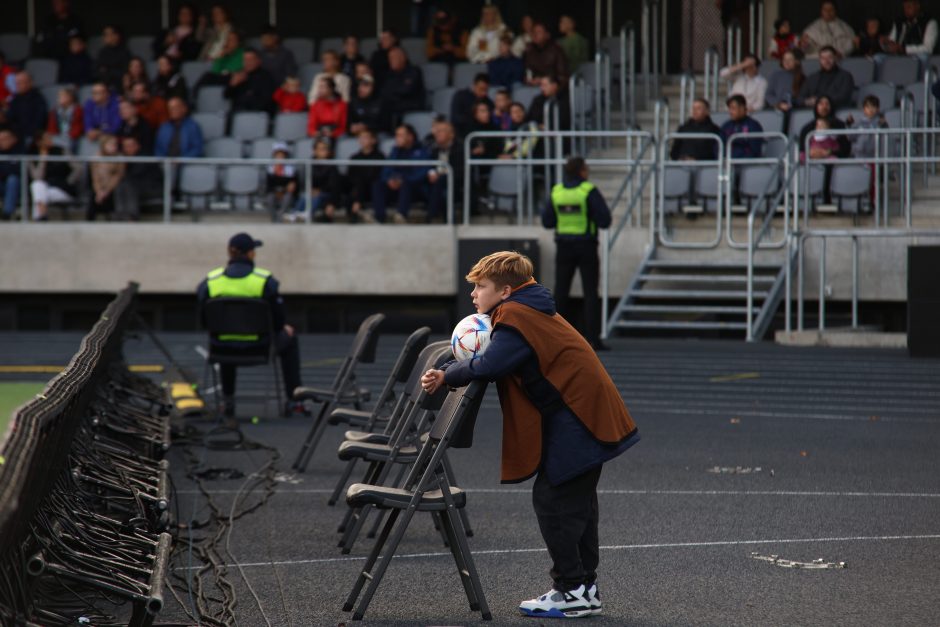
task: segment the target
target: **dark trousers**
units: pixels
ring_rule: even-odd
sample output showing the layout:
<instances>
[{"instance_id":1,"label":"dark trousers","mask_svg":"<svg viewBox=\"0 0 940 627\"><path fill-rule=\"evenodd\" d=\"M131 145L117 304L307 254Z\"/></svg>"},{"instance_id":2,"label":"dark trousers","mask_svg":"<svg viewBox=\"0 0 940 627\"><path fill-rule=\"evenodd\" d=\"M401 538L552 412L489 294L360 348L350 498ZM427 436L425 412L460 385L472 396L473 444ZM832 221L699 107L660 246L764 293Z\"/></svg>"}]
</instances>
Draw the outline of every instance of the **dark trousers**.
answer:
<instances>
[{"instance_id":1,"label":"dark trousers","mask_svg":"<svg viewBox=\"0 0 940 627\"><path fill-rule=\"evenodd\" d=\"M558 240L556 246L555 286L554 295L558 312L567 319L571 321L570 302L570 288L576 271L580 271L584 301L584 318L580 330L583 336L593 345L599 343L600 310L598 296L598 289L600 264L596 240L589 238L584 239Z\"/></svg>"},{"instance_id":2,"label":"dark trousers","mask_svg":"<svg viewBox=\"0 0 940 627\"><path fill-rule=\"evenodd\" d=\"M281 329L275 340L281 368L283 382L287 399L292 398L294 389L301 385L300 372L300 359L299 346L296 335L291 336ZM235 393L237 366L222 364L220 368L221 385L224 397L233 397Z\"/></svg>"},{"instance_id":3,"label":"dark trousers","mask_svg":"<svg viewBox=\"0 0 940 627\"><path fill-rule=\"evenodd\" d=\"M104 214L109 221L114 209L114 194L110 193L100 204L94 197L90 199L86 214L86 219L90 221L94 221L98 214Z\"/></svg>"},{"instance_id":4,"label":"dark trousers","mask_svg":"<svg viewBox=\"0 0 940 627\"><path fill-rule=\"evenodd\" d=\"M589 585L594 583L599 559L598 521L599 517L597 486L602 469L601 465L575 478L556 486L551 486L544 472L538 473L533 486L532 499L540 530L553 564L550 572L556 590L565 591L573 590L583 584Z\"/></svg>"},{"instance_id":5,"label":"dark trousers","mask_svg":"<svg viewBox=\"0 0 940 627\"><path fill-rule=\"evenodd\" d=\"M373 203L375 218L380 222L384 222L386 218L386 207L392 201L397 199L398 212L404 217L408 216L408 212L414 200L427 200L427 184L423 182L413 182L403 181L401 187L397 191L389 188L386 182L377 179L373 187Z\"/></svg>"}]
</instances>

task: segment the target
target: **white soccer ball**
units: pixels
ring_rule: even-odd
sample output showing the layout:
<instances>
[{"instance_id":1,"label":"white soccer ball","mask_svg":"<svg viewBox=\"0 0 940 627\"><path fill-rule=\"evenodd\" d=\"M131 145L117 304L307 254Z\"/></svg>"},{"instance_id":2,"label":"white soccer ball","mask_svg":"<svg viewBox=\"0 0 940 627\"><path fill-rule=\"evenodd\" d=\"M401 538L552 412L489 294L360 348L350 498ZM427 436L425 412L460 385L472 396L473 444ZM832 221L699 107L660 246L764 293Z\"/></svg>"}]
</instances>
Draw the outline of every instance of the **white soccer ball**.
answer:
<instances>
[{"instance_id":1,"label":"white soccer ball","mask_svg":"<svg viewBox=\"0 0 940 627\"><path fill-rule=\"evenodd\" d=\"M473 314L466 317L457 324L452 334L451 344L454 357L459 361L471 359L482 354L488 344L492 328L490 316L486 314Z\"/></svg>"}]
</instances>

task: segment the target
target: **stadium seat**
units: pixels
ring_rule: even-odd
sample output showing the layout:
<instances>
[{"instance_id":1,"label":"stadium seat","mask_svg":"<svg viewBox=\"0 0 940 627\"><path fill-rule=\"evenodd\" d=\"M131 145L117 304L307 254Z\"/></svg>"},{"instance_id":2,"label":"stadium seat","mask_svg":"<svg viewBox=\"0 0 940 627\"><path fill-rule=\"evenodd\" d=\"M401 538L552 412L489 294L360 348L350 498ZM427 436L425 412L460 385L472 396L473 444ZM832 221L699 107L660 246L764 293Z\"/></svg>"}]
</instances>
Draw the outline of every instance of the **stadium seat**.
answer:
<instances>
[{"instance_id":1,"label":"stadium seat","mask_svg":"<svg viewBox=\"0 0 940 627\"><path fill-rule=\"evenodd\" d=\"M306 94L313 82L314 77L321 72L323 68L323 64L318 62L310 62L300 65L299 63L299 76L302 92Z\"/></svg>"},{"instance_id":2,"label":"stadium seat","mask_svg":"<svg viewBox=\"0 0 940 627\"><path fill-rule=\"evenodd\" d=\"M709 115L716 126L720 127L731 118L727 112L728 111L719 111L713 112Z\"/></svg>"},{"instance_id":3,"label":"stadium seat","mask_svg":"<svg viewBox=\"0 0 940 627\"><path fill-rule=\"evenodd\" d=\"M209 113L214 112L224 112L229 110L231 102L224 97L224 86L208 85L199 89L196 101L196 111Z\"/></svg>"},{"instance_id":4,"label":"stadium seat","mask_svg":"<svg viewBox=\"0 0 940 627\"><path fill-rule=\"evenodd\" d=\"M889 83L895 86L900 87L919 82L921 77L919 69L920 63L918 58L911 56L887 56L881 61L878 81L885 83Z\"/></svg>"},{"instance_id":5,"label":"stadium seat","mask_svg":"<svg viewBox=\"0 0 940 627\"><path fill-rule=\"evenodd\" d=\"M814 113L812 109L796 109L791 112L787 134L791 137L798 140L803 127L814 119ZM804 146L800 146L800 150L804 150Z\"/></svg>"},{"instance_id":6,"label":"stadium seat","mask_svg":"<svg viewBox=\"0 0 940 627\"><path fill-rule=\"evenodd\" d=\"M689 197L692 169L685 167L669 167L667 166L663 168L663 187L664 211L668 213L678 213L684 204L683 199L688 199Z\"/></svg>"},{"instance_id":7,"label":"stadium seat","mask_svg":"<svg viewBox=\"0 0 940 627\"><path fill-rule=\"evenodd\" d=\"M206 73L211 69L211 63L202 61L186 61L181 64L180 72L190 89L192 90L202 77Z\"/></svg>"},{"instance_id":8,"label":"stadium seat","mask_svg":"<svg viewBox=\"0 0 940 627\"><path fill-rule=\"evenodd\" d=\"M77 100L80 105L84 105L91 97L92 85L84 85L79 88L77 94Z\"/></svg>"},{"instance_id":9,"label":"stadium seat","mask_svg":"<svg viewBox=\"0 0 940 627\"><path fill-rule=\"evenodd\" d=\"M378 39L374 37L360 39L360 53L367 61L375 51L379 49ZM341 49L341 44L337 49Z\"/></svg>"},{"instance_id":10,"label":"stadium seat","mask_svg":"<svg viewBox=\"0 0 940 627\"><path fill-rule=\"evenodd\" d=\"M319 44L318 55L322 56L323 53L328 50L332 50L341 53L343 48L343 37L330 37L321 40ZM360 48L360 53L368 60L369 55L365 54ZM302 63L298 58L298 64Z\"/></svg>"},{"instance_id":11,"label":"stadium seat","mask_svg":"<svg viewBox=\"0 0 940 627\"><path fill-rule=\"evenodd\" d=\"M782 69L778 61L774 59L764 59L759 69L759 74L769 80L774 73L781 69Z\"/></svg>"},{"instance_id":12,"label":"stadium seat","mask_svg":"<svg viewBox=\"0 0 940 627\"><path fill-rule=\"evenodd\" d=\"M79 139L77 154L80 156L93 156L98 154L99 148L97 141L92 140L84 136Z\"/></svg>"},{"instance_id":13,"label":"stadium seat","mask_svg":"<svg viewBox=\"0 0 940 627\"><path fill-rule=\"evenodd\" d=\"M232 123L230 133L232 137L244 141L251 141L268 135L268 114L264 112L254 111L241 111L235 113L232 117Z\"/></svg>"},{"instance_id":14,"label":"stadium seat","mask_svg":"<svg viewBox=\"0 0 940 627\"><path fill-rule=\"evenodd\" d=\"M768 158L778 158L786 154L788 146L788 142L781 138L767 138L764 142L762 156Z\"/></svg>"},{"instance_id":15,"label":"stadium seat","mask_svg":"<svg viewBox=\"0 0 940 627\"><path fill-rule=\"evenodd\" d=\"M431 131L432 124L435 117L435 113L431 111L413 111L405 114L403 118L403 123L412 125L416 130L419 140L423 140Z\"/></svg>"},{"instance_id":16,"label":"stadium seat","mask_svg":"<svg viewBox=\"0 0 940 627\"><path fill-rule=\"evenodd\" d=\"M490 170L487 188L490 197L489 210L512 212L517 211L516 203L520 184L525 190L525 176L516 165L496 165Z\"/></svg>"},{"instance_id":17,"label":"stadium seat","mask_svg":"<svg viewBox=\"0 0 940 627\"><path fill-rule=\"evenodd\" d=\"M158 71L158 62L155 60L145 61L145 69L147 77L151 80L154 80L157 75Z\"/></svg>"},{"instance_id":18,"label":"stadium seat","mask_svg":"<svg viewBox=\"0 0 940 627\"><path fill-rule=\"evenodd\" d=\"M198 112L191 115L193 119L201 129L204 141L208 141L225 135L225 118L223 114L216 112Z\"/></svg>"},{"instance_id":19,"label":"stadium seat","mask_svg":"<svg viewBox=\"0 0 940 627\"><path fill-rule=\"evenodd\" d=\"M0 49L6 56L7 62L11 64L17 64L27 59L30 53L30 39L25 33L4 33L0 35Z\"/></svg>"},{"instance_id":20,"label":"stadium seat","mask_svg":"<svg viewBox=\"0 0 940 627\"><path fill-rule=\"evenodd\" d=\"M314 56L315 43L312 38L302 37L290 37L283 40L283 46L292 52L298 66L313 60Z\"/></svg>"},{"instance_id":21,"label":"stadium seat","mask_svg":"<svg viewBox=\"0 0 940 627\"><path fill-rule=\"evenodd\" d=\"M814 209L821 203L823 196L825 181L825 167L821 165L813 165L809 167L803 165L800 169L799 178L799 194L802 202L804 191L804 186L807 182L805 177L808 177L808 190L810 201L810 207Z\"/></svg>"},{"instance_id":22,"label":"stadium seat","mask_svg":"<svg viewBox=\"0 0 940 627\"><path fill-rule=\"evenodd\" d=\"M444 87L435 91L431 100L432 104L432 109L435 113L447 116L449 117L451 112L451 104L454 94L456 93L457 89L453 87Z\"/></svg>"},{"instance_id":23,"label":"stadium seat","mask_svg":"<svg viewBox=\"0 0 940 627\"><path fill-rule=\"evenodd\" d=\"M448 82L448 66L443 63L432 62L422 64L421 68L423 75L425 88L429 95L441 88L446 87Z\"/></svg>"},{"instance_id":24,"label":"stadium seat","mask_svg":"<svg viewBox=\"0 0 940 627\"><path fill-rule=\"evenodd\" d=\"M138 35L129 37L127 41L127 46L132 56L137 56L146 62L153 59L153 52L152 45L154 37L150 35Z\"/></svg>"},{"instance_id":25,"label":"stadium seat","mask_svg":"<svg viewBox=\"0 0 940 627\"><path fill-rule=\"evenodd\" d=\"M217 166L200 164L186 164L181 167L179 185L179 191L184 197L189 208L194 208L198 205L207 209L209 197L214 194L217 186ZM197 199L203 202L196 203Z\"/></svg>"},{"instance_id":26,"label":"stadium seat","mask_svg":"<svg viewBox=\"0 0 940 627\"><path fill-rule=\"evenodd\" d=\"M863 201L868 198L871 180L871 170L867 165L849 164L833 166L830 188L833 200L837 205L840 211L844 210L847 202L853 201L853 213L860 213Z\"/></svg>"},{"instance_id":27,"label":"stadium seat","mask_svg":"<svg viewBox=\"0 0 940 627\"><path fill-rule=\"evenodd\" d=\"M306 136L307 130L308 115L305 113L281 113L276 116L273 131L273 136L279 140L289 142L295 141Z\"/></svg>"},{"instance_id":28,"label":"stadium seat","mask_svg":"<svg viewBox=\"0 0 940 627\"><path fill-rule=\"evenodd\" d=\"M739 192L742 198L746 200L748 209L752 209L752 203L766 192L770 201L779 187L779 176L778 169L772 165L749 165L739 169L736 174L739 180ZM767 209L763 206L762 211Z\"/></svg>"},{"instance_id":29,"label":"stadium seat","mask_svg":"<svg viewBox=\"0 0 940 627\"><path fill-rule=\"evenodd\" d=\"M336 142L335 155L336 160L342 160L351 158L359 149L359 145L358 140L354 137L342 137ZM339 165L338 169L340 173L345 175L348 171L349 167L344 165Z\"/></svg>"},{"instance_id":30,"label":"stadium seat","mask_svg":"<svg viewBox=\"0 0 940 627\"><path fill-rule=\"evenodd\" d=\"M409 61L413 64L417 65L421 65L428 62L427 53L427 45L425 37L406 37L401 40L400 47L405 51Z\"/></svg>"},{"instance_id":31,"label":"stadium seat","mask_svg":"<svg viewBox=\"0 0 940 627\"><path fill-rule=\"evenodd\" d=\"M702 203L703 211L708 211L709 207L709 201L712 201L712 209L716 208L719 185L719 169L714 166L707 166L695 170L695 187L697 196L701 199Z\"/></svg>"},{"instance_id":32,"label":"stadium seat","mask_svg":"<svg viewBox=\"0 0 940 627\"><path fill-rule=\"evenodd\" d=\"M39 88L40 93L42 94L49 110L53 110L57 105L58 91L67 86L62 84L52 84L54 85L49 85Z\"/></svg>"},{"instance_id":33,"label":"stadium seat","mask_svg":"<svg viewBox=\"0 0 940 627\"><path fill-rule=\"evenodd\" d=\"M232 203L232 208L238 208L251 209L251 199L259 193L260 187L259 173L261 169L259 166L245 165L226 166L222 178L222 192L229 197Z\"/></svg>"},{"instance_id":34,"label":"stadium seat","mask_svg":"<svg viewBox=\"0 0 940 627\"><path fill-rule=\"evenodd\" d=\"M871 59L864 57L849 57L844 59L840 63L840 67L851 74L852 74L854 83L857 89L874 81L875 69L875 64Z\"/></svg>"},{"instance_id":35,"label":"stadium seat","mask_svg":"<svg viewBox=\"0 0 940 627\"><path fill-rule=\"evenodd\" d=\"M922 84L914 84L906 86L905 93L908 93L912 96L914 104L914 122L915 126L919 126L923 124L923 115L927 98L932 97L925 94Z\"/></svg>"},{"instance_id":36,"label":"stadium seat","mask_svg":"<svg viewBox=\"0 0 940 627\"><path fill-rule=\"evenodd\" d=\"M308 159L312 157L313 151L314 139L312 138L305 137L294 142L292 157L299 159Z\"/></svg>"},{"instance_id":37,"label":"stadium seat","mask_svg":"<svg viewBox=\"0 0 940 627\"><path fill-rule=\"evenodd\" d=\"M488 69L485 64L463 63L457 63L453 69L453 80L452 85L458 89L468 87L472 85L474 77L479 73L487 73Z\"/></svg>"},{"instance_id":38,"label":"stadium seat","mask_svg":"<svg viewBox=\"0 0 940 627\"><path fill-rule=\"evenodd\" d=\"M865 97L869 95L874 95L879 99L880 107L884 110L893 109L896 104L896 95L897 91L895 85L891 83L879 82L881 83L871 83L860 88L859 87L856 103L858 107L861 107Z\"/></svg>"},{"instance_id":39,"label":"stadium seat","mask_svg":"<svg viewBox=\"0 0 940 627\"><path fill-rule=\"evenodd\" d=\"M515 85L512 91L512 95L513 101L523 104L527 110L533 101L540 93L540 88L536 86L520 85Z\"/></svg>"},{"instance_id":40,"label":"stadium seat","mask_svg":"<svg viewBox=\"0 0 940 627\"><path fill-rule=\"evenodd\" d=\"M35 58L31 58L26 60L23 68L31 75L34 86L41 88L47 86L56 84L58 76L59 62L53 59Z\"/></svg>"},{"instance_id":41,"label":"stadium seat","mask_svg":"<svg viewBox=\"0 0 940 627\"><path fill-rule=\"evenodd\" d=\"M272 137L265 137L254 140L251 144L248 155L251 159L268 159L272 157L273 146L280 141Z\"/></svg>"},{"instance_id":42,"label":"stadium seat","mask_svg":"<svg viewBox=\"0 0 940 627\"><path fill-rule=\"evenodd\" d=\"M103 47L103 36L99 35L95 35L87 38L86 49L89 56L93 59L97 59L100 52Z\"/></svg>"},{"instance_id":43,"label":"stadium seat","mask_svg":"<svg viewBox=\"0 0 940 627\"><path fill-rule=\"evenodd\" d=\"M391 152L395 145L395 141L394 137L387 137L380 140L379 145L380 150L386 157L390 156Z\"/></svg>"},{"instance_id":44,"label":"stadium seat","mask_svg":"<svg viewBox=\"0 0 940 627\"><path fill-rule=\"evenodd\" d=\"M205 147L205 157L209 158L226 159L238 159L242 157L242 142L231 137L218 137L206 142Z\"/></svg>"},{"instance_id":45,"label":"stadium seat","mask_svg":"<svg viewBox=\"0 0 940 627\"><path fill-rule=\"evenodd\" d=\"M818 58L807 58L802 61L802 68L804 73L807 77L820 71L820 64Z\"/></svg>"},{"instance_id":46,"label":"stadium seat","mask_svg":"<svg viewBox=\"0 0 940 627\"><path fill-rule=\"evenodd\" d=\"M765 132L783 132L784 120L784 116L782 112L778 110L768 109L754 112L751 117L759 123Z\"/></svg>"},{"instance_id":47,"label":"stadium seat","mask_svg":"<svg viewBox=\"0 0 940 627\"><path fill-rule=\"evenodd\" d=\"M863 109L859 108L844 108L837 111L837 118L847 123L847 118L852 117L854 121L857 121L863 117L864 113Z\"/></svg>"}]
</instances>

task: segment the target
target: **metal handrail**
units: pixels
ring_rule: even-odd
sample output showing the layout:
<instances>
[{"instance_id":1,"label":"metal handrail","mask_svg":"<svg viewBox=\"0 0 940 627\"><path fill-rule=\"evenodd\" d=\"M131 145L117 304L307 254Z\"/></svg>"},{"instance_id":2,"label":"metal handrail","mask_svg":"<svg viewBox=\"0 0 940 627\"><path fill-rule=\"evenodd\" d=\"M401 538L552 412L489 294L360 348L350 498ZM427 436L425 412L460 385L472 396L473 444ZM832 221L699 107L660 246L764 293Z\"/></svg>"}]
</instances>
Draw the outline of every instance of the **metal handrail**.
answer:
<instances>
[{"instance_id":1,"label":"metal handrail","mask_svg":"<svg viewBox=\"0 0 940 627\"><path fill-rule=\"evenodd\" d=\"M644 95L648 105L654 98L658 98L660 92L661 72L660 45L660 16L657 10L660 0L644 0L642 6L641 41L642 57L642 71L644 75Z\"/></svg>"},{"instance_id":2,"label":"metal handrail","mask_svg":"<svg viewBox=\"0 0 940 627\"><path fill-rule=\"evenodd\" d=\"M670 126L670 107L666 98L659 98L654 104L654 136L659 140L662 136L664 132L668 133ZM681 111L679 115L681 116Z\"/></svg>"},{"instance_id":3,"label":"metal handrail","mask_svg":"<svg viewBox=\"0 0 940 627\"><path fill-rule=\"evenodd\" d=\"M740 63L742 55L741 44L742 46L742 29L736 18L733 18L727 27L726 32L726 61L725 65L729 67ZM731 83L729 80L728 87L730 89Z\"/></svg>"},{"instance_id":4,"label":"metal handrail","mask_svg":"<svg viewBox=\"0 0 940 627\"><path fill-rule=\"evenodd\" d=\"M615 243L624 227L631 219L638 199L642 197L643 192L650 175L649 173L655 166L655 160L643 160L650 147L655 147L656 143L654 138L648 133L644 133L640 150L627 173L622 184L610 206L615 208L628 187L628 183L636 177L638 169L643 166L653 166L641 177L639 185L635 189L622 216L610 235L610 247Z\"/></svg>"},{"instance_id":5,"label":"metal handrail","mask_svg":"<svg viewBox=\"0 0 940 627\"><path fill-rule=\"evenodd\" d=\"M683 115L688 115L691 105L695 98L696 88L696 80L694 75L690 70L682 74L680 78L680 102L678 114L680 121Z\"/></svg>"},{"instance_id":6,"label":"metal handrail","mask_svg":"<svg viewBox=\"0 0 940 627\"><path fill-rule=\"evenodd\" d=\"M700 249L713 249L721 243L725 187L721 182L724 175L724 154L721 137L710 133L666 133L659 142L659 155L657 167L659 174L656 189L656 197L651 213L651 241L656 241L664 246L671 248ZM665 202L664 198L665 186L665 171L667 167L676 168L698 169L716 167L719 178L716 200L716 227L714 239L706 242L680 242L666 238L665 229ZM690 161L686 160L674 161L665 158L672 138L708 140L715 142L718 159Z\"/></svg>"},{"instance_id":7,"label":"metal handrail","mask_svg":"<svg viewBox=\"0 0 940 627\"><path fill-rule=\"evenodd\" d=\"M931 89L932 85L937 81L938 74L935 67L928 65L924 72L923 84L924 102L924 117L923 126L929 128L934 128L937 123L937 99L933 97ZM925 155L933 157L936 153L936 146L934 138L928 143L926 134L923 138ZM933 160L929 165L932 174L936 174L937 169L936 160ZM923 176L924 185L928 185L927 168L927 164L925 164Z\"/></svg>"},{"instance_id":8,"label":"metal handrail","mask_svg":"<svg viewBox=\"0 0 940 627\"><path fill-rule=\"evenodd\" d=\"M776 166L775 176L778 182L783 178L790 182L789 171L791 167L790 158L791 142L787 135L781 132L762 132L758 133L740 133L730 136L724 146L725 154L725 166L724 179L726 187L725 197L727 204L726 239L729 246L733 248L742 249L747 248L749 244L735 241L732 230L732 190L735 166L770 165ZM735 142L748 139L775 140L782 140L785 144L786 148L780 157L756 157L740 159L731 158L732 149ZM750 213L754 212L768 196L769 188L762 191L755 201ZM779 248L785 246L785 238L780 241L769 244L764 248ZM789 195L783 197L785 204L785 211L789 219ZM774 196L774 200L780 200L781 193ZM784 177L779 177L779 173L782 168ZM785 186L780 190L787 190Z\"/></svg>"},{"instance_id":9,"label":"metal handrail","mask_svg":"<svg viewBox=\"0 0 940 627\"><path fill-rule=\"evenodd\" d=\"M713 45L706 50L704 60L704 68L703 97L709 102L710 106L717 106L718 92L718 80L720 69L720 56L717 47ZM686 114L683 110L682 114Z\"/></svg>"},{"instance_id":10,"label":"metal handrail","mask_svg":"<svg viewBox=\"0 0 940 627\"><path fill-rule=\"evenodd\" d=\"M636 36L636 28L634 22L630 21L621 26L619 43L621 55L620 78L619 82L620 88L620 97L622 117L626 129L633 129L637 127L636 116L636 68L635 64ZM629 106L626 104L629 97ZM629 78L629 90L628 86L628 76Z\"/></svg>"},{"instance_id":11,"label":"metal handrail","mask_svg":"<svg viewBox=\"0 0 940 627\"><path fill-rule=\"evenodd\" d=\"M763 0L750 0L749 5L749 48L751 53L756 55L759 59L763 59L764 37L764 4Z\"/></svg>"}]
</instances>

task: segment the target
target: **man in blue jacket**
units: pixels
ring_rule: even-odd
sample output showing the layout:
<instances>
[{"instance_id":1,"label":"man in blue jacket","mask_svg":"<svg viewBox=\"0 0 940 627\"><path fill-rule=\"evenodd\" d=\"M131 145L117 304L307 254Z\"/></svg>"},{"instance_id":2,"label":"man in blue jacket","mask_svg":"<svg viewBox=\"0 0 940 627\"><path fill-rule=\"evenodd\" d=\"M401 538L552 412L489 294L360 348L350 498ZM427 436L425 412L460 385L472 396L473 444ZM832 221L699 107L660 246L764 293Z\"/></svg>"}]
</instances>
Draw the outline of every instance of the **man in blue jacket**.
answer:
<instances>
[{"instance_id":1,"label":"man in blue jacket","mask_svg":"<svg viewBox=\"0 0 940 627\"><path fill-rule=\"evenodd\" d=\"M376 221L384 223L386 218L386 206L390 200L397 198L398 212L392 214L393 222L404 224L413 199L428 199L428 166L389 165L382 168L379 179L373 185L373 202ZM430 159L429 154L419 142L415 129L411 125L403 124L396 127L395 138L395 145L388 156L388 160L412 160L417 161Z\"/></svg>"},{"instance_id":2,"label":"man in blue jacket","mask_svg":"<svg viewBox=\"0 0 940 627\"><path fill-rule=\"evenodd\" d=\"M584 302L584 319L579 330L595 350L606 350L606 346L600 341L600 312L598 298L599 264L597 230L609 228L611 221L611 213L603 197L597 188L587 180L589 172L583 157L570 157L565 165L563 182L555 185L550 198L542 212L542 223L545 228L555 230L556 255L554 296L559 312L567 319L571 319L569 308L570 287L576 271L580 271Z\"/></svg>"},{"instance_id":3,"label":"man in blue jacket","mask_svg":"<svg viewBox=\"0 0 940 627\"><path fill-rule=\"evenodd\" d=\"M720 127L720 134L726 148L732 135L751 133L763 133L762 125L747 114L747 105L744 96L735 93L726 100L729 115L729 119ZM759 138L752 139L736 139L731 146L731 159L760 158L764 139Z\"/></svg>"},{"instance_id":4,"label":"man in blue jacket","mask_svg":"<svg viewBox=\"0 0 940 627\"><path fill-rule=\"evenodd\" d=\"M169 120L160 126L154 145L154 155L161 157L203 157L203 138L201 130L197 123L188 114L188 108L184 100L174 96L167 104L167 109Z\"/></svg>"}]
</instances>

